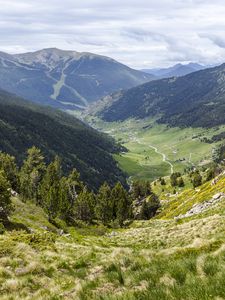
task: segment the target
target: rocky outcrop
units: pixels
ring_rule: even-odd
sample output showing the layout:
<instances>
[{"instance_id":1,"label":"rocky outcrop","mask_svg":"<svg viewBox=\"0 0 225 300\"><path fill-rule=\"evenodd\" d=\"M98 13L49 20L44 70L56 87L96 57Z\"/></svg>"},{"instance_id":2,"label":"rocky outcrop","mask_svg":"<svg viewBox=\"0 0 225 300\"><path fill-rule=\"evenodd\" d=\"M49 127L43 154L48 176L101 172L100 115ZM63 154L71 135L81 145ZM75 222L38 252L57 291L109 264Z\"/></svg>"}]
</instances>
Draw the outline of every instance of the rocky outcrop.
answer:
<instances>
[{"instance_id":1,"label":"rocky outcrop","mask_svg":"<svg viewBox=\"0 0 225 300\"><path fill-rule=\"evenodd\" d=\"M141 213L141 209L144 202L145 200L146 202L146 198L142 197L141 197L137 198L137 199L133 201L132 207L134 218L135 219L139 219Z\"/></svg>"},{"instance_id":2,"label":"rocky outcrop","mask_svg":"<svg viewBox=\"0 0 225 300\"><path fill-rule=\"evenodd\" d=\"M225 198L225 194L221 192L216 194L212 197L212 199L205 201L201 203L196 203L186 214L180 215L177 217L174 218L176 219L180 219L190 217L194 215L195 215L199 214L208 209L212 206L216 204L216 203L220 201L224 198Z\"/></svg>"}]
</instances>

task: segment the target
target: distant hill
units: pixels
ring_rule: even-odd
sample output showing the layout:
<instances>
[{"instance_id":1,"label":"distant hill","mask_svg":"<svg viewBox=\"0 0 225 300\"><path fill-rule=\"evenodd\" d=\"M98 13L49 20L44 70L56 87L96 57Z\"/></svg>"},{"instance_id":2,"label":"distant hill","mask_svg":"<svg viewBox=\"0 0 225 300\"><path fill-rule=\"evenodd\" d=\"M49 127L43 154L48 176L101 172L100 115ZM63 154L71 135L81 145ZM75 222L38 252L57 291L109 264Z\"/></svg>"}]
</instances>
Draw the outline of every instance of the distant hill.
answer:
<instances>
[{"instance_id":1,"label":"distant hill","mask_svg":"<svg viewBox=\"0 0 225 300\"><path fill-rule=\"evenodd\" d=\"M191 73L207 68L207 67L196 63L182 64L181 65L180 63L168 68L164 68L160 69L161 68L155 69L143 69L142 71L153 75L157 77L159 79L165 78L176 77L184 76Z\"/></svg>"},{"instance_id":2,"label":"distant hill","mask_svg":"<svg viewBox=\"0 0 225 300\"><path fill-rule=\"evenodd\" d=\"M183 77L164 79L153 81L125 91L109 96L98 104L99 108L97 114L107 121L115 121L124 120L131 117L136 118L143 118L151 116L158 117L158 122L165 123L174 126L197 126L207 127L225 124L225 64L220 66L192 73Z\"/></svg>"},{"instance_id":3,"label":"distant hill","mask_svg":"<svg viewBox=\"0 0 225 300\"><path fill-rule=\"evenodd\" d=\"M1 90L0 91L0 150L15 156L20 164L26 155L26 149L34 145L38 147L42 150L48 161L52 160L56 154L61 157L64 170L66 173L73 168L77 168L81 174L81 178L92 188L96 188L105 181L112 184L120 180L125 184L125 176L118 167L112 156L113 153L118 153L121 149L107 136L96 131L75 118L69 115L53 109L45 107L40 107Z\"/></svg>"},{"instance_id":4,"label":"distant hill","mask_svg":"<svg viewBox=\"0 0 225 300\"><path fill-rule=\"evenodd\" d=\"M88 106L88 104L108 94L116 91L120 89L127 89L154 79L154 76L130 68L110 58L89 53L81 53L73 51L65 51L53 48L50 48L31 53L12 55L0 52L0 88L16 94L22 97L41 104L46 104L54 107L74 109L82 109Z\"/></svg>"}]
</instances>

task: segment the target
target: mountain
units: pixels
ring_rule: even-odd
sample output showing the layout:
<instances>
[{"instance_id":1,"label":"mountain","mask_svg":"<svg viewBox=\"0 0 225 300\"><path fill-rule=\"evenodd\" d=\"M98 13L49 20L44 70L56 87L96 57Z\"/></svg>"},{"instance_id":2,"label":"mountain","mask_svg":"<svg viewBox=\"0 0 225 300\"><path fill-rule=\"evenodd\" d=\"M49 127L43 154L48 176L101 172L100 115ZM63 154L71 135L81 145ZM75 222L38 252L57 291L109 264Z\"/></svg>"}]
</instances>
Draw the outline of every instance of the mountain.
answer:
<instances>
[{"instance_id":1,"label":"mountain","mask_svg":"<svg viewBox=\"0 0 225 300\"><path fill-rule=\"evenodd\" d=\"M119 180L125 183L125 177L121 170L117 167L117 164L112 157L112 153L117 153L122 149L114 143L114 141L105 135L100 133L73 117L60 111L45 107L40 107L1 90L0 93L0 150L15 156L20 164L26 155L26 150L30 147L34 145L40 148L43 152L48 162L53 159L55 155L60 155L65 172L69 172L72 168L76 167L81 174L81 179L88 183L91 188L95 188L107 180L111 185Z\"/></svg>"},{"instance_id":2,"label":"mountain","mask_svg":"<svg viewBox=\"0 0 225 300\"><path fill-rule=\"evenodd\" d=\"M0 88L16 94L22 97L41 104L46 104L54 107L74 109L83 109L90 103L117 90L130 88L151 80L155 77L153 76L130 68L110 58L89 53L81 53L73 51L65 51L53 48L46 49L31 53L12 55L0 52Z\"/></svg>"},{"instance_id":3,"label":"mountain","mask_svg":"<svg viewBox=\"0 0 225 300\"><path fill-rule=\"evenodd\" d=\"M135 118L158 117L158 122L168 124L171 126L179 126L183 127L187 126L204 127L208 127L225 124L225 63L220 66L203 70L189 74L183 77L164 79L150 82L128 90L113 94L102 101L99 105L100 108L97 114L107 121L117 121L124 120L131 117Z\"/></svg>"},{"instance_id":4,"label":"mountain","mask_svg":"<svg viewBox=\"0 0 225 300\"><path fill-rule=\"evenodd\" d=\"M191 73L201 70L205 69L207 67L196 63L182 64L180 64L180 63L168 68L164 68L160 69L161 68L155 69L144 69L142 70L143 72L151 74L155 76L159 79L165 78L176 77L184 76Z\"/></svg>"}]
</instances>

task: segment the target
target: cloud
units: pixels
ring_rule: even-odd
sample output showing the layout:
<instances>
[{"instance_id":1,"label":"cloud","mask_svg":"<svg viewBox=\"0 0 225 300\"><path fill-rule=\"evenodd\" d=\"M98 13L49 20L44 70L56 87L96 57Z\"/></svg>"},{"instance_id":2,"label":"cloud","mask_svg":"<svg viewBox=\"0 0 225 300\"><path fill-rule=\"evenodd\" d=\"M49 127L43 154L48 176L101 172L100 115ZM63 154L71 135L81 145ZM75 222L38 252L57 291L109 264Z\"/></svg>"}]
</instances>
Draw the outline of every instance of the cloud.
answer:
<instances>
[{"instance_id":1,"label":"cloud","mask_svg":"<svg viewBox=\"0 0 225 300\"><path fill-rule=\"evenodd\" d=\"M31 0L0 0L0 50L14 53L37 50L42 48L55 47L80 51L87 51L109 56L133 67L137 68L167 66L179 62L187 62L191 61L208 64L224 62L225 52L225 31L225 11L224 0L147 0L85 0L81 1L67 0L41 0L37 1Z\"/></svg>"}]
</instances>

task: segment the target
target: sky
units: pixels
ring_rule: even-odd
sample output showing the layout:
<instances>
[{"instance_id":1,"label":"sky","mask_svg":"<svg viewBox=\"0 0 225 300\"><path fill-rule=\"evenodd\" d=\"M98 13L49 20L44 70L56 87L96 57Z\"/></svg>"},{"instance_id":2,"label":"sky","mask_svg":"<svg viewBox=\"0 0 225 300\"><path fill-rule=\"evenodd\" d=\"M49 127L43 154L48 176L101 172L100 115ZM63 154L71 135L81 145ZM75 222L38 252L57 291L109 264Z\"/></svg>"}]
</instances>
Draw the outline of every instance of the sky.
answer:
<instances>
[{"instance_id":1,"label":"sky","mask_svg":"<svg viewBox=\"0 0 225 300\"><path fill-rule=\"evenodd\" d=\"M139 69L146 68L166 67L179 63L195 62L208 65L221 63L225 62L225 0L0 0L0 51L11 53L20 53L38 50L44 48L56 47L61 49L90 52L111 57L131 67Z\"/></svg>"}]
</instances>

